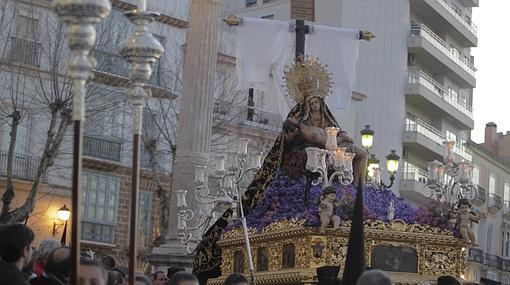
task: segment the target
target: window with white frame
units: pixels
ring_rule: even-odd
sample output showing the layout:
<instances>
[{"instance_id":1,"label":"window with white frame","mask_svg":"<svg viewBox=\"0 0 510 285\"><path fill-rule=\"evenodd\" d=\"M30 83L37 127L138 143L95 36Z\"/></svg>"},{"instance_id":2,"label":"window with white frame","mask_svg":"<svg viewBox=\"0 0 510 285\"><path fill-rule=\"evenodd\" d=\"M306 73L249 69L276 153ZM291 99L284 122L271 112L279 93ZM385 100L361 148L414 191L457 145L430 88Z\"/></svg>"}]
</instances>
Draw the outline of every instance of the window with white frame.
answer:
<instances>
[{"instance_id":1,"label":"window with white frame","mask_svg":"<svg viewBox=\"0 0 510 285\"><path fill-rule=\"evenodd\" d=\"M138 217L138 223L139 223L138 227L139 231L138 240L139 244L146 248L149 246L152 241L152 225L151 220L152 214L151 209L152 211L152 201L153 193L149 191L144 190L140 190L139 194Z\"/></svg>"},{"instance_id":2,"label":"window with white frame","mask_svg":"<svg viewBox=\"0 0 510 285\"><path fill-rule=\"evenodd\" d=\"M481 219L483 220L480 220L477 226L476 237L477 242L483 247L485 240L485 232L486 234L485 227L485 219Z\"/></svg>"},{"instance_id":3,"label":"window with white frame","mask_svg":"<svg viewBox=\"0 0 510 285\"><path fill-rule=\"evenodd\" d=\"M489 177L489 194L495 194L496 190L496 180L494 175L492 173Z\"/></svg>"},{"instance_id":4,"label":"window with white frame","mask_svg":"<svg viewBox=\"0 0 510 285\"><path fill-rule=\"evenodd\" d=\"M453 132L449 130L446 130L446 138L448 141L452 141L457 142L457 135Z\"/></svg>"},{"instance_id":5,"label":"window with white frame","mask_svg":"<svg viewBox=\"0 0 510 285\"><path fill-rule=\"evenodd\" d=\"M81 239L89 241L108 243L113 243L114 241L118 206L120 182L120 178L118 177L88 172L83 172L82 181L81 203L80 208L82 217L81 222Z\"/></svg>"},{"instance_id":6,"label":"window with white frame","mask_svg":"<svg viewBox=\"0 0 510 285\"><path fill-rule=\"evenodd\" d=\"M505 206L509 206L508 202L510 201L510 184L507 182L505 182L504 185L504 191L503 195Z\"/></svg>"},{"instance_id":7,"label":"window with white frame","mask_svg":"<svg viewBox=\"0 0 510 285\"><path fill-rule=\"evenodd\" d=\"M122 139L123 129L123 122L124 118L123 114L122 109L112 112L103 112L95 114L93 118L89 118L89 119L85 121L86 133L88 135L110 138L118 139L118 140Z\"/></svg>"},{"instance_id":8,"label":"window with white frame","mask_svg":"<svg viewBox=\"0 0 510 285\"><path fill-rule=\"evenodd\" d=\"M14 23L13 31L9 40L10 42L10 48L8 57L9 61L29 65L39 65L41 52L41 44L38 40L40 34L38 30L40 23L37 14L32 6L22 6L17 9L17 14Z\"/></svg>"}]
</instances>

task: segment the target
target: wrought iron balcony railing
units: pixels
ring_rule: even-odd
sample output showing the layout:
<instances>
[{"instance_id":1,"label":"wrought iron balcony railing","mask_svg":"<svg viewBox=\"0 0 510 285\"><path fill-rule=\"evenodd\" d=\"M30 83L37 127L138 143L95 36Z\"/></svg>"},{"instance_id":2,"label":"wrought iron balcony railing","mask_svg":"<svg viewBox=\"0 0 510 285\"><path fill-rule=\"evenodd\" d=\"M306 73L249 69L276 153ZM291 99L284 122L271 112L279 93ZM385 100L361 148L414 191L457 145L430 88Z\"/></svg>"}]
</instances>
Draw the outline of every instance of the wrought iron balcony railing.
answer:
<instances>
[{"instance_id":1,"label":"wrought iron balcony railing","mask_svg":"<svg viewBox=\"0 0 510 285\"><path fill-rule=\"evenodd\" d=\"M22 38L16 37L9 38L10 48L7 58L8 62L22 64L27 65L38 66L40 65L41 49L41 43L34 41Z\"/></svg>"},{"instance_id":2,"label":"wrought iron balcony railing","mask_svg":"<svg viewBox=\"0 0 510 285\"><path fill-rule=\"evenodd\" d=\"M475 248L469 248L468 255L468 261L481 263L482 265L484 262L484 254L482 250Z\"/></svg>"},{"instance_id":3,"label":"wrought iron balcony railing","mask_svg":"<svg viewBox=\"0 0 510 285\"><path fill-rule=\"evenodd\" d=\"M83 147L83 155L91 157L113 161L117 162L121 162L122 143L101 138L94 137L88 136L84 136Z\"/></svg>"},{"instance_id":4,"label":"wrought iron balcony railing","mask_svg":"<svg viewBox=\"0 0 510 285\"><path fill-rule=\"evenodd\" d=\"M41 158L36 156L26 154L14 153L12 175L16 178L28 180L33 180L35 179L40 162ZM8 151L0 151L0 176L7 176L7 171ZM47 176L45 172L41 177L43 181L47 181Z\"/></svg>"},{"instance_id":5,"label":"wrought iron balcony railing","mask_svg":"<svg viewBox=\"0 0 510 285\"><path fill-rule=\"evenodd\" d=\"M499 196L493 193L489 193L489 211L496 212L502 209L502 198Z\"/></svg>"}]
</instances>

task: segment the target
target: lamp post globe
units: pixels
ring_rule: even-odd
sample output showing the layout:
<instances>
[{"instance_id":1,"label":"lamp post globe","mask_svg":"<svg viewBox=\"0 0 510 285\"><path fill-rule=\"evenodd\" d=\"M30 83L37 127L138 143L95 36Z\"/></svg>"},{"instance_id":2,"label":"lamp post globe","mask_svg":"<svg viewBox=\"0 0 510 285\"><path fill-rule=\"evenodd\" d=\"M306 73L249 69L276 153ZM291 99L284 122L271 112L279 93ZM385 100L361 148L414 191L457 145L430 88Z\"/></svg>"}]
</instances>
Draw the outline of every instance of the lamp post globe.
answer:
<instances>
[{"instance_id":1,"label":"lamp post globe","mask_svg":"<svg viewBox=\"0 0 510 285\"><path fill-rule=\"evenodd\" d=\"M361 141L362 147L366 149L366 150L370 150L372 148L374 139L374 132L371 128L370 130L370 125L365 125L365 129L364 129L360 132L361 134Z\"/></svg>"},{"instance_id":2,"label":"lamp post globe","mask_svg":"<svg viewBox=\"0 0 510 285\"><path fill-rule=\"evenodd\" d=\"M61 221L66 221L70 218L71 212L71 210L65 205L58 210L57 211L57 215L58 219L63 220Z\"/></svg>"},{"instance_id":3,"label":"lamp post globe","mask_svg":"<svg viewBox=\"0 0 510 285\"><path fill-rule=\"evenodd\" d=\"M393 176L397 171L399 166L399 162L400 156L396 154L396 150L391 150L391 152L390 154L386 156L386 161L387 171Z\"/></svg>"}]
</instances>

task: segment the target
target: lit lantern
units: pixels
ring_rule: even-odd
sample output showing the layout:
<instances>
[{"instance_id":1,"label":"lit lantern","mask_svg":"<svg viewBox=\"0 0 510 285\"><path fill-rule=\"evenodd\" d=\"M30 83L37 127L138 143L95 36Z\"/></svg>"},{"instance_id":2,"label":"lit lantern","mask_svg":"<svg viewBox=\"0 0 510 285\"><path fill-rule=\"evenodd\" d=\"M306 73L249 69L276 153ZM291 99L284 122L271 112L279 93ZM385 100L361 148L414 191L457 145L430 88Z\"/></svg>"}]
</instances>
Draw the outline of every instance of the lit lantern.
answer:
<instances>
[{"instance_id":1,"label":"lit lantern","mask_svg":"<svg viewBox=\"0 0 510 285\"><path fill-rule=\"evenodd\" d=\"M366 125L364 129L361 132L361 143L364 149L365 148L367 150L371 149L373 145L374 137L374 131L370 129L370 125Z\"/></svg>"},{"instance_id":2,"label":"lit lantern","mask_svg":"<svg viewBox=\"0 0 510 285\"><path fill-rule=\"evenodd\" d=\"M387 170L390 174L390 175L394 176L394 175L397 171L399 166L399 162L400 156L397 155L395 150L391 150L391 152L390 154L386 156L386 162Z\"/></svg>"}]
</instances>

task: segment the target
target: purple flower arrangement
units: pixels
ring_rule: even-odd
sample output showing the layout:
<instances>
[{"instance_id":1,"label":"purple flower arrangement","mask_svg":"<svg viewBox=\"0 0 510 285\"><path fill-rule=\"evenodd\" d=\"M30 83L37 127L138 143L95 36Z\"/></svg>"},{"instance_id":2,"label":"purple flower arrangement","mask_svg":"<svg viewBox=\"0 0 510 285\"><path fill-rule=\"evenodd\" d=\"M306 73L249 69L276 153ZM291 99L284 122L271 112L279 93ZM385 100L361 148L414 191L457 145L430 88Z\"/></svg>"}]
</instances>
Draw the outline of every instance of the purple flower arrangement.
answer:
<instances>
[{"instance_id":1,"label":"purple flower arrangement","mask_svg":"<svg viewBox=\"0 0 510 285\"><path fill-rule=\"evenodd\" d=\"M266 191L263 198L256 207L247 217L247 226L260 230L271 223L282 220L299 219L305 219L308 227L319 227L319 209L318 205L323 191L321 187L312 185L308 197L308 204L305 200L306 177L293 178L280 174L275 178ZM394 205L394 218L402 220L410 224L415 223L448 229L448 224L441 210L442 205L433 203L429 209L418 208L401 198L396 196L390 189L376 187L367 183L364 188L364 219L382 220L387 221L388 208L392 200ZM336 183L334 186L337 190L337 197L341 202L339 213L343 221L351 219L356 189L353 185L345 186Z\"/></svg>"}]
</instances>

